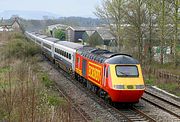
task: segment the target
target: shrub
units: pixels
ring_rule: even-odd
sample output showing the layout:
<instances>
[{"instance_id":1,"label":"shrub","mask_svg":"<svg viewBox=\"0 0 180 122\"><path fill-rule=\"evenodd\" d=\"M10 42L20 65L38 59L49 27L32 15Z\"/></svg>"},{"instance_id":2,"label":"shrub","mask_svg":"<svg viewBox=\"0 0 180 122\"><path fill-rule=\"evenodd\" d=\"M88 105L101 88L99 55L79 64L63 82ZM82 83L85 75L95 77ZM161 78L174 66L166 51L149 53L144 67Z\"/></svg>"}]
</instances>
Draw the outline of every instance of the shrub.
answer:
<instances>
[{"instance_id":1,"label":"shrub","mask_svg":"<svg viewBox=\"0 0 180 122\"><path fill-rule=\"evenodd\" d=\"M53 85L53 81L49 79L48 75L45 73L43 73L41 77L41 80L44 85L49 88Z\"/></svg>"},{"instance_id":2,"label":"shrub","mask_svg":"<svg viewBox=\"0 0 180 122\"><path fill-rule=\"evenodd\" d=\"M55 30L54 34L55 38L58 38L60 40L65 40L66 35L65 34L61 29L56 29L58 30Z\"/></svg>"},{"instance_id":3,"label":"shrub","mask_svg":"<svg viewBox=\"0 0 180 122\"><path fill-rule=\"evenodd\" d=\"M11 38L11 39L4 48L4 54L6 58L14 57L19 58L31 57L39 53L40 51L40 50L35 44L31 42L26 40L25 37L24 37L20 35L15 35L17 36L12 36L16 38Z\"/></svg>"}]
</instances>

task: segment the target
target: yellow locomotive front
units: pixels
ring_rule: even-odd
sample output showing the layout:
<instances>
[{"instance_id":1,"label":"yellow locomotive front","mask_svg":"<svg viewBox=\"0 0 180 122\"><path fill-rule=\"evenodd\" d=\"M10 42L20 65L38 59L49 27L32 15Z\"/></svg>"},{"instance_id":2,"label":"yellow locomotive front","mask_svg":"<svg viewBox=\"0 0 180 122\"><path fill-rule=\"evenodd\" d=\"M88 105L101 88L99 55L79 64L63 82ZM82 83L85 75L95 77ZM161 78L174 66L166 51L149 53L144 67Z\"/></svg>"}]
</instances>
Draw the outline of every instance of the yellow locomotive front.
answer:
<instances>
[{"instance_id":1,"label":"yellow locomotive front","mask_svg":"<svg viewBox=\"0 0 180 122\"><path fill-rule=\"evenodd\" d=\"M112 101L115 102L129 102L131 103L138 102L140 98L143 94L145 89L144 81L143 79L142 72L140 64L136 60L131 57L124 55L125 56L121 55L123 56L118 56L114 57L117 59L112 59L106 62L108 67L108 77L107 81L109 85L108 91L109 96L110 96ZM116 61L113 61L114 60Z\"/></svg>"}]
</instances>

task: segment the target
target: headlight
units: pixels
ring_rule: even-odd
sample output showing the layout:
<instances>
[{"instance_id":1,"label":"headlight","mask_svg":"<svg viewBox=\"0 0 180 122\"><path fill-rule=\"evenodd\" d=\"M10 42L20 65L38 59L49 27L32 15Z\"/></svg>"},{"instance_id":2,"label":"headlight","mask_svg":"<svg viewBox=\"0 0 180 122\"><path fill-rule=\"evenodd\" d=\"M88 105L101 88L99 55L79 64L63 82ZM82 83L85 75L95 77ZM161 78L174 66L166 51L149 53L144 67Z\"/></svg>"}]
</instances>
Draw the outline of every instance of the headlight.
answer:
<instances>
[{"instance_id":1,"label":"headlight","mask_svg":"<svg viewBox=\"0 0 180 122\"><path fill-rule=\"evenodd\" d=\"M143 85L136 85L136 89L144 89L146 87Z\"/></svg>"},{"instance_id":2,"label":"headlight","mask_svg":"<svg viewBox=\"0 0 180 122\"><path fill-rule=\"evenodd\" d=\"M112 88L117 89L124 89L124 85L114 85L114 87Z\"/></svg>"}]
</instances>

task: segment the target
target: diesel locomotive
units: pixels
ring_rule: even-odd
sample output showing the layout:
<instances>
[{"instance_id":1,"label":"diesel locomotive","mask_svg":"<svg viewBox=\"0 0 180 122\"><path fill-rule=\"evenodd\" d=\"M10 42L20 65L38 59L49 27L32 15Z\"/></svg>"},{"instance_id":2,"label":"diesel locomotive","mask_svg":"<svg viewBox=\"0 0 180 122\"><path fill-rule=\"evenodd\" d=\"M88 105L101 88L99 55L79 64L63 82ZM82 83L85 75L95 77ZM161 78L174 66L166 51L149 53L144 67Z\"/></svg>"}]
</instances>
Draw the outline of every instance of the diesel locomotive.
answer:
<instances>
[{"instance_id":1,"label":"diesel locomotive","mask_svg":"<svg viewBox=\"0 0 180 122\"><path fill-rule=\"evenodd\" d=\"M139 101L144 92L145 88L144 80L143 79L141 67L139 62L131 56L127 54L116 53L105 50L79 44L71 42L58 40L58 39L35 33L25 32L26 36L40 46L44 55L47 57L54 63L67 72L74 76L75 79L85 85L89 89L107 101L120 103L135 103Z\"/></svg>"}]
</instances>

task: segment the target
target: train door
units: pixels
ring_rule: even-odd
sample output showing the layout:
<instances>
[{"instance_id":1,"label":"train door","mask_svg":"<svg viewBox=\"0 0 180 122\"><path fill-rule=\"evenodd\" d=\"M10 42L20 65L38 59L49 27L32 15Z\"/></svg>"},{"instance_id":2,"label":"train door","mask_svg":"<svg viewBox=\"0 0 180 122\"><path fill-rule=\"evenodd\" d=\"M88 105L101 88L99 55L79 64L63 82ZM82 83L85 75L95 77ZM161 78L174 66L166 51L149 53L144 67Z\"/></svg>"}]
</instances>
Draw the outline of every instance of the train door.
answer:
<instances>
[{"instance_id":1,"label":"train door","mask_svg":"<svg viewBox=\"0 0 180 122\"><path fill-rule=\"evenodd\" d=\"M79 61L77 60L76 59L76 52L72 52L72 60L71 58L72 62L72 67L73 71L75 71L76 65L76 61Z\"/></svg>"},{"instance_id":2,"label":"train door","mask_svg":"<svg viewBox=\"0 0 180 122\"><path fill-rule=\"evenodd\" d=\"M108 66L104 65L103 72L103 83L102 84L104 88L106 85L106 69L107 71L106 67Z\"/></svg>"},{"instance_id":3,"label":"train door","mask_svg":"<svg viewBox=\"0 0 180 122\"><path fill-rule=\"evenodd\" d=\"M103 87L107 87L107 85L109 78L109 66L108 65L104 65L104 68L103 75L104 73L103 78Z\"/></svg>"},{"instance_id":4,"label":"train door","mask_svg":"<svg viewBox=\"0 0 180 122\"><path fill-rule=\"evenodd\" d=\"M55 52L54 46L54 42L51 46L51 50L53 59L54 59L54 50Z\"/></svg>"},{"instance_id":5,"label":"train door","mask_svg":"<svg viewBox=\"0 0 180 122\"><path fill-rule=\"evenodd\" d=\"M87 60L83 59L82 64L82 73L83 77L86 77L87 64Z\"/></svg>"}]
</instances>

